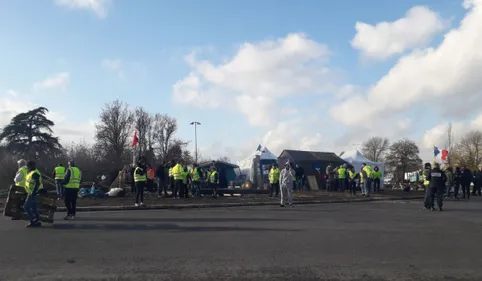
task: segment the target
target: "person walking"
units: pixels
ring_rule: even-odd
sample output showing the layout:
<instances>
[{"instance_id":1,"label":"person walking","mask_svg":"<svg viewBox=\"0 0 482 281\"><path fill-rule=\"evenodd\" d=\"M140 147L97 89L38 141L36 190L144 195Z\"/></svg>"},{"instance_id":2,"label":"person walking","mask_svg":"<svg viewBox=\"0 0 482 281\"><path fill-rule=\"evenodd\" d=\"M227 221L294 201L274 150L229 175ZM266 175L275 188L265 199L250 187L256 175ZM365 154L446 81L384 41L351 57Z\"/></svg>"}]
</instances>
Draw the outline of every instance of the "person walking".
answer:
<instances>
[{"instance_id":1,"label":"person walking","mask_svg":"<svg viewBox=\"0 0 482 281\"><path fill-rule=\"evenodd\" d=\"M269 197L273 197L273 195L274 193L277 198L280 190L279 180L280 176L280 171L277 164L273 164L271 169L269 172L270 192L270 193Z\"/></svg>"},{"instance_id":2,"label":"person walking","mask_svg":"<svg viewBox=\"0 0 482 281\"><path fill-rule=\"evenodd\" d=\"M55 168L53 172L53 178L55 179L57 196L59 200L64 198L64 188L62 184L65 178L65 174L66 170L64 166L62 164L58 164Z\"/></svg>"},{"instance_id":3,"label":"person walking","mask_svg":"<svg viewBox=\"0 0 482 281\"><path fill-rule=\"evenodd\" d=\"M137 207L142 206L144 205L143 200L144 202L144 191L147 181L147 170L145 160L142 158L140 158L137 163L137 165L134 172L134 180L136 188L136 199L135 206Z\"/></svg>"},{"instance_id":4,"label":"person walking","mask_svg":"<svg viewBox=\"0 0 482 281\"><path fill-rule=\"evenodd\" d=\"M422 177L423 185L425 188L424 207L427 209L431 209L430 199L431 197L430 188L430 184L429 175L432 168L431 164L427 162L427 163L424 164L424 169L422 173Z\"/></svg>"},{"instance_id":5,"label":"person walking","mask_svg":"<svg viewBox=\"0 0 482 281\"><path fill-rule=\"evenodd\" d=\"M445 170L445 174L447 179L445 183L446 190L445 191L445 196L448 198L450 198L454 182L454 178L453 171L452 167L448 166Z\"/></svg>"},{"instance_id":6,"label":"person walking","mask_svg":"<svg viewBox=\"0 0 482 281\"><path fill-rule=\"evenodd\" d=\"M440 165L437 163L435 163L434 166L427 175L426 179L430 182L429 186L430 192L430 198L428 204L426 207L428 210L436 211L434 202L436 196L437 200L438 211L442 211L443 203L443 197L445 189L445 184L447 180L445 173L440 169Z\"/></svg>"},{"instance_id":7,"label":"person walking","mask_svg":"<svg viewBox=\"0 0 482 281\"><path fill-rule=\"evenodd\" d=\"M472 193L473 196L481 196L482 182L482 165L478 165L478 167L476 171L474 171L474 179L473 181L474 185Z\"/></svg>"},{"instance_id":8,"label":"person walking","mask_svg":"<svg viewBox=\"0 0 482 281\"><path fill-rule=\"evenodd\" d=\"M288 203L289 207L293 207L292 202L292 194L291 194L293 187L293 174L291 170L290 169L290 164L288 161L285 165L285 169L283 169L280 173L280 184L281 194L280 207L285 207L286 203Z\"/></svg>"},{"instance_id":9,"label":"person walking","mask_svg":"<svg viewBox=\"0 0 482 281\"><path fill-rule=\"evenodd\" d=\"M39 211L37 207L37 196L39 191L43 189L43 183L41 174L36 167L36 163L33 161L28 161L26 166L27 168L27 174L25 178L25 192L28 194L23 207L29 218L30 223L26 227L41 227L40 216Z\"/></svg>"},{"instance_id":10,"label":"person walking","mask_svg":"<svg viewBox=\"0 0 482 281\"><path fill-rule=\"evenodd\" d=\"M80 169L76 166L73 160L68 162L69 167L66 171L65 177L62 183L65 189L64 200L65 205L67 210L67 214L64 220L74 220L76 215L76 204L82 176Z\"/></svg>"}]
</instances>

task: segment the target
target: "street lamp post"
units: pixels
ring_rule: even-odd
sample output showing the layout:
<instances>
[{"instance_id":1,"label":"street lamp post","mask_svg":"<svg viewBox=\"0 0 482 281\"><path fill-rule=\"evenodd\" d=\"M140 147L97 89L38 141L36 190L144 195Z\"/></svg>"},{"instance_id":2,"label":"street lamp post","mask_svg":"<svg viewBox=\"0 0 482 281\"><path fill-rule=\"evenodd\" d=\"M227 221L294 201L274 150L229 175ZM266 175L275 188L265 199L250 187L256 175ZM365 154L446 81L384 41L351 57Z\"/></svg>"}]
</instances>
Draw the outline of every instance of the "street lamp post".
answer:
<instances>
[{"instance_id":1,"label":"street lamp post","mask_svg":"<svg viewBox=\"0 0 482 281\"><path fill-rule=\"evenodd\" d=\"M201 123L196 121L194 121L190 123L190 125L194 125L195 131L195 163L199 162L198 161L198 157L197 142L197 126L200 125L201 125Z\"/></svg>"}]
</instances>

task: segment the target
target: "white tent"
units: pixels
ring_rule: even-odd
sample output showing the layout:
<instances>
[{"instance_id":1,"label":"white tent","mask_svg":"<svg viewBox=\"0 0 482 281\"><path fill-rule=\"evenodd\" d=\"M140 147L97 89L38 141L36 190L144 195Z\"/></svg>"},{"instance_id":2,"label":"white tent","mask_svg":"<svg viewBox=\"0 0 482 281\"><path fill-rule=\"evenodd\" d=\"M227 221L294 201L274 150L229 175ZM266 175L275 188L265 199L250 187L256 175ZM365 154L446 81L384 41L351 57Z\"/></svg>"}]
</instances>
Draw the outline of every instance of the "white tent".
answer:
<instances>
[{"instance_id":1,"label":"white tent","mask_svg":"<svg viewBox=\"0 0 482 281\"><path fill-rule=\"evenodd\" d=\"M385 175L385 167L384 163L371 161L365 157L362 153L357 150L350 150L352 151L347 151L340 155L341 158L352 165L355 169L355 172L359 173L361 170L362 163L365 163L373 168L377 166L382 173L381 188L383 188L383 179Z\"/></svg>"},{"instance_id":2,"label":"white tent","mask_svg":"<svg viewBox=\"0 0 482 281\"><path fill-rule=\"evenodd\" d=\"M272 161L274 162L278 160L278 157L271 152L270 152L268 148L264 147L259 150L258 150L253 154L243 160L238 161L237 164L240 168L241 172L242 175L246 175L249 180L253 181L254 179L254 169L260 170L260 167L253 167L256 156L259 156L262 163L264 160L268 162Z\"/></svg>"}]
</instances>

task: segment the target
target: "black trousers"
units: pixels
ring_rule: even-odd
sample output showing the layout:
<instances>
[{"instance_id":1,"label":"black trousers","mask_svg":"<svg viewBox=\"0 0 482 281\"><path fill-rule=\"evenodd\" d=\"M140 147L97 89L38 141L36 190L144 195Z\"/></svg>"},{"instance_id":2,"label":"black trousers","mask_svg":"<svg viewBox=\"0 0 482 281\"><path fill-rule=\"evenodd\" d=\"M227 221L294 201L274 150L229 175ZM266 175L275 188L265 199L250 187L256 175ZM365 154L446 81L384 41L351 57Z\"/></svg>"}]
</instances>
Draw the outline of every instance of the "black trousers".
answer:
<instances>
[{"instance_id":1,"label":"black trousers","mask_svg":"<svg viewBox=\"0 0 482 281\"><path fill-rule=\"evenodd\" d=\"M270 197L273 196L274 193L277 198L278 195L280 190L279 183L279 182L275 183L271 183L270 186Z\"/></svg>"},{"instance_id":2,"label":"black trousers","mask_svg":"<svg viewBox=\"0 0 482 281\"><path fill-rule=\"evenodd\" d=\"M173 198L179 198L180 196L180 194L179 194L181 190L183 182L182 180L174 180L174 187L172 195Z\"/></svg>"},{"instance_id":3,"label":"black trousers","mask_svg":"<svg viewBox=\"0 0 482 281\"><path fill-rule=\"evenodd\" d=\"M171 190L172 192L174 189L175 182L173 177L168 177L168 183L169 187Z\"/></svg>"},{"instance_id":4,"label":"black trousers","mask_svg":"<svg viewBox=\"0 0 482 281\"><path fill-rule=\"evenodd\" d=\"M463 198L465 198L469 199L470 197L470 183L462 183L462 186Z\"/></svg>"},{"instance_id":5,"label":"black trousers","mask_svg":"<svg viewBox=\"0 0 482 281\"><path fill-rule=\"evenodd\" d=\"M351 180L349 183L350 194L356 195L356 192L357 184L355 180Z\"/></svg>"},{"instance_id":6,"label":"black trousers","mask_svg":"<svg viewBox=\"0 0 482 281\"><path fill-rule=\"evenodd\" d=\"M374 193L376 193L380 192L380 180L379 178L375 178L373 182L374 184Z\"/></svg>"},{"instance_id":7,"label":"black trousers","mask_svg":"<svg viewBox=\"0 0 482 281\"><path fill-rule=\"evenodd\" d=\"M79 189L75 188L65 188L64 192L64 202L67 209L67 215L75 216L76 214L76 205L78 194Z\"/></svg>"},{"instance_id":8,"label":"black trousers","mask_svg":"<svg viewBox=\"0 0 482 281\"><path fill-rule=\"evenodd\" d=\"M338 178L338 188L340 192L344 192L346 188L346 179L344 179L340 178L339 180Z\"/></svg>"},{"instance_id":9,"label":"black trousers","mask_svg":"<svg viewBox=\"0 0 482 281\"><path fill-rule=\"evenodd\" d=\"M429 186L426 186L425 192L424 203L424 207L428 209L432 207L431 200L431 188L430 190Z\"/></svg>"},{"instance_id":10,"label":"black trousers","mask_svg":"<svg viewBox=\"0 0 482 281\"><path fill-rule=\"evenodd\" d=\"M458 183L454 183L454 197L457 198L458 198L458 195L461 184L457 182Z\"/></svg>"},{"instance_id":11,"label":"black trousers","mask_svg":"<svg viewBox=\"0 0 482 281\"><path fill-rule=\"evenodd\" d=\"M442 208L443 204L443 198L445 190L445 186L441 186L439 187L430 187L429 189L430 191L430 195L429 208L434 208L435 206L435 197L437 200L437 204L438 208Z\"/></svg>"},{"instance_id":12,"label":"black trousers","mask_svg":"<svg viewBox=\"0 0 482 281\"><path fill-rule=\"evenodd\" d=\"M209 185L212 190L212 197L217 198L218 194L217 193L218 184L214 183L209 183Z\"/></svg>"},{"instance_id":13,"label":"black trousers","mask_svg":"<svg viewBox=\"0 0 482 281\"><path fill-rule=\"evenodd\" d=\"M472 195L476 195L480 196L482 195L481 192L482 182L476 181L474 183L473 192L472 190Z\"/></svg>"},{"instance_id":14,"label":"black trousers","mask_svg":"<svg viewBox=\"0 0 482 281\"><path fill-rule=\"evenodd\" d=\"M167 189L164 179L160 179L159 177L158 182L158 195L162 195L162 193L163 191L165 195L167 198L168 192L167 194Z\"/></svg>"},{"instance_id":15,"label":"black trousers","mask_svg":"<svg viewBox=\"0 0 482 281\"><path fill-rule=\"evenodd\" d=\"M136 183L136 203L143 203L144 199L144 191L146 184L146 182L144 181L139 181L137 182Z\"/></svg>"},{"instance_id":16,"label":"black trousers","mask_svg":"<svg viewBox=\"0 0 482 281\"><path fill-rule=\"evenodd\" d=\"M183 182L182 182L180 187L179 196L181 198L188 198L188 184Z\"/></svg>"}]
</instances>

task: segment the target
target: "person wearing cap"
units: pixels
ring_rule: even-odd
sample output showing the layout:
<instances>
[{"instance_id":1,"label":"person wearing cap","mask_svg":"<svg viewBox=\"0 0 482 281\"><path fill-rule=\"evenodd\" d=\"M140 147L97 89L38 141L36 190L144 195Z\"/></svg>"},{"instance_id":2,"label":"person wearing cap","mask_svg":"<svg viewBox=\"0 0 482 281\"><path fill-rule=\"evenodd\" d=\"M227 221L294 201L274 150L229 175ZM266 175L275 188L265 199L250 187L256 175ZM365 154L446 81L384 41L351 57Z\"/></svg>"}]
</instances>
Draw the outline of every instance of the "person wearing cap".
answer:
<instances>
[{"instance_id":1,"label":"person wearing cap","mask_svg":"<svg viewBox=\"0 0 482 281\"><path fill-rule=\"evenodd\" d=\"M64 166L62 164L58 164L55 168L53 172L53 178L55 179L57 196L59 199L63 199L64 197L64 187L62 186L62 182L63 182L65 178L65 174L66 170Z\"/></svg>"},{"instance_id":2,"label":"person wearing cap","mask_svg":"<svg viewBox=\"0 0 482 281\"><path fill-rule=\"evenodd\" d=\"M62 183L65 189L64 200L67 211L67 214L64 220L74 220L76 215L76 204L82 176L80 169L76 167L75 162L72 160L68 162L69 166L66 172L64 180Z\"/></svg>"},{"instance_id":3,"label":"person wearing cap","mask_svg":"<svg viewBox=\"0 0 482 281\"><path fill-rule=\"evenodd\" d=\"M29 218L30 222L26 227L37 227L41 226L40 217L39 211L37 207L37 202L36 200L38 192L43 189L43 185L41 173L39 171L36 167L36 163L33 161L28 161L27 166L27 172L25 188L25 192L27 193L27 197L24 204L24 209L27 214Z\"/></svg>"},{"instance_id":4,"label":"person wearing cap","mask_svg":"<svg viewBox=\"0 0 482 281\"><path fill-rule=\"evenodd\" d=\"M438 211L442 211L443 201L443 197L445 189L445 183L447 179L445 174L440 168L439 163L434 163L434 166L427 175L426 179L430 182L429 186L430 192L430 198L428 203L425 207L430 210L435 211L435 206L434 202L436 196L437 200Z\"/></svg>"},{"instance_id":5,"label":"person wearing cap","mask_svg":"<svg viewBox=\"0 0 482 281\"><path fill-rule=\"evenodd\" d=\"M287 162L284 169L280 172L280 177L279 181L280 181L281 196L280 207L285 207L286 203L287 201L289 205L289 207L293 207L292 202L292 198L291 194L293 187L293 174L290 168L290 164L291 163Z\"/></svg>"}]
</instances>

